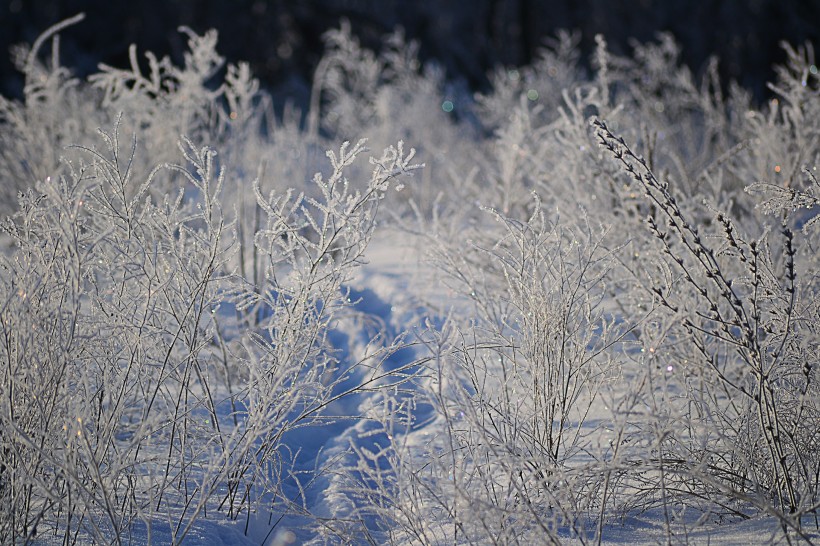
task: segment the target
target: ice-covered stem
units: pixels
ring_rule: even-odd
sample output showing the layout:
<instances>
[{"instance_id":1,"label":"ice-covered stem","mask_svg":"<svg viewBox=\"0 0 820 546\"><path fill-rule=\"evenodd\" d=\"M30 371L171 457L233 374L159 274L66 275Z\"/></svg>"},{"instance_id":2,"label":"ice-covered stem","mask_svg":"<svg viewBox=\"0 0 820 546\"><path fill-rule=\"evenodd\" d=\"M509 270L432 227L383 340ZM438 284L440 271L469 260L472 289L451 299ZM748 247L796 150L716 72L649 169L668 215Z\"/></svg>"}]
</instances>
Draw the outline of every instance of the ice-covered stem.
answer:
<instances>
[{"instance_id":1,"label":"ice-covered stem","mask_svg":"<svg viewBox=\"0 0 820 546\"><path fill-rule=\"evenodd\" d=\"M44 42L58 33L62 30L72 25L79 23L85 18L85 14L81 12L74 16L59 22L51 26L38 37L32 46L27 56L24 68L27 78L33 73L37 55Z\"/></svg>"},{"instance_id":2,"label":"ice-covered stem","mask_svg":"<svg viewBox=\"0 0 820 546\"><path fill-rule=\"evenodd\" d=\"M725 323L742 322L751 331L750 321L739 297L734 288L731 280L725 277L713 251L704 244L697 227L690 223L670 191L667 183L657 179L644 158L633 153L622 137L615 136L601 119L593 121L599 141L621 164L630 177L641 186L647 199L660 211L665 214L669 227L690 254L695 258L696 264L711 282L706 284L697 279L682 258L670 248L669 233L662 231L654 217L649 216L647 220L650 230L663 243L664 251L678 264L687 282L692 285L700 296L710 301L709 284L713 286L719 296L728 303L732 316L728 317L721 316L716 304L712 303L710 309L715 315L708 319ZM755 335L739 341L753 354L759 353ZM664 303L663 294L658 294ZM678 310L670 306L671 311Z\"/></svg>"}]
</instances>

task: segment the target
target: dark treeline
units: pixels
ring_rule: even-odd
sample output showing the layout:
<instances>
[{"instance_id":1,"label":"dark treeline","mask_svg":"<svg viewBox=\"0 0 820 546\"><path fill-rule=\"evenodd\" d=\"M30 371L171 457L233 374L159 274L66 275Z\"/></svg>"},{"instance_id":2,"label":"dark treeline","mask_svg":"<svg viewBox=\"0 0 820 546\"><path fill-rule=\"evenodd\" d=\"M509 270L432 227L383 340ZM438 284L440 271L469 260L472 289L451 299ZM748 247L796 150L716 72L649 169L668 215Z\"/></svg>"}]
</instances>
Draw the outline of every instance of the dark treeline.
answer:
<instances>
[{"instance_id":1,"label":"dark treeline","mask_svg":"<svg viewBox=\"0 0 820 546\"><path fill-rule=\"evenodd\" d=\"M683 61L697 71L702 68L710 55L719 55L724 83L733 80L752 90L759 100L767 95L765 83L773 78L772 66L785 58L778 42L785 40L793 44L817 43L820 14L820 0L472 0L298 0L151 0L132 2L101 0L1 0L0 6L0 92L19 97L23 83L9 60L8 50L14 43L31 42L49 25L83 11L87 15L85 22L62 33L63 62L81 76L94 70L99 62L124 66L129 44L137 43L141 49L179 57L186 41L175 29L184 24L199 32L215 27L220 33L220 51L230 60L248 60L255 73L269 89L282 91L306 84L322 51L322 33L346 17L365 46L378 48L381 36L401 25L408 38L419 40L424 60L435 59L444 66L452 79L463 78L474 90L486 86L486 74L494 65L526 65L557 29L574 29L580 32L582 53L587 54L593 49L595 33L604 33L613 53L629 54L631 40L648 41L659 31L671 31L684 48Z\"/></svg>"}]
</instances>

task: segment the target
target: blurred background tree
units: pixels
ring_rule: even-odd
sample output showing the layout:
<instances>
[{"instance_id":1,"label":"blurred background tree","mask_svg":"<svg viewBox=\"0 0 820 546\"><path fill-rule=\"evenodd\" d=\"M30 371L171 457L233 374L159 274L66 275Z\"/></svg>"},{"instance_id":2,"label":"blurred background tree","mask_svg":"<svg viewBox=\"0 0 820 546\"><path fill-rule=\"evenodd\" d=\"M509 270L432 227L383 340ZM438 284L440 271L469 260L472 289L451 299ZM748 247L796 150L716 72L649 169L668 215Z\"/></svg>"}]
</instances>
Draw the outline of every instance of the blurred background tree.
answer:
<instances>
[{"instance_id":1,"label":"blurred background tree","mask_svg":"<svg viewBox=\"0 0 820 546\"><path fill-rule=\"evenodd\" d=\"M593 50L595 33L604 34L613 53L629 54L630 40L649 41L660 31L670 31L683 46L684 62L698 72L712 54L719 56L723 84L733 80L752 91L758 101L767 97L766 81L773 80L772 65L786 58L778 44L783 39L793 44L816 43L820 32L820 0L469 0L412 1L408 0L151 0L128 2L104 0L0 0L0 92L8 96L20 96L23 81L10 62L8 52L11 45L23 42L30 43L49 25L82 11L88 15L82 24L62 33L62 62L81 76L95 70L99 62L121 66L127 64L127 47L135 42L140 48L180 58L186 42L176 29L183 24L200 33L212 27L220 31L220 51L230 60L249 60L255 75L277 96L304 101L307 86L322 49L321 35L346 17L364 45L377 50L382 36L400 25L408 38L420 41L422 60L434 59L446 68L449 79L463 79L472 89L479 90L487 85L486 73L497 64L511 66L528 64L541 46L557 29L579 30L584 58Z\"/></svg>"}]
</instances>

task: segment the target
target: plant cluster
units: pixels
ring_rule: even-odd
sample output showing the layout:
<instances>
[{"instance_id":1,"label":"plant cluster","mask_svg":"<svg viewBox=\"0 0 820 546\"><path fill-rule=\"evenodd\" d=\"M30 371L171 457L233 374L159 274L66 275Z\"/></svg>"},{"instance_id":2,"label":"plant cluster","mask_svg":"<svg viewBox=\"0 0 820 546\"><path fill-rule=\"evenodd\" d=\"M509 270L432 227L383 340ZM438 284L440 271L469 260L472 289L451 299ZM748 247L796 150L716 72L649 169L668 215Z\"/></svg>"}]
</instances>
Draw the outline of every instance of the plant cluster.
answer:
<instances>
[{"instance_id":1,"label":"plant cluster","mask_svg":"<svg viewBox=\"0 0 820 546\"><path fill-rule=\"evenodd\" d=\"M147 73L132 46L128 69L105 66L83 83L60 66L58 35L78 17L52 27L15 58L27 81L25 101L0 100L0 205L5 212L0 307L0 542L32 543L49 534L66 543L125 543L135 536L178 544L215 514L243 523L242 531L264 542L290 524L305 542L424 544L602 543L621 525L649 521L647 539L672 543L752 517L768 522L771 540L817 542L820 481L820 308L817 261L820 145L820 80L811 45L792 49L771 88L777 97L759 109L739 86L723 94L714 61L699 78L679 64L679 48L669 36L636 47L630 57L613 56L600 36L589 75L581 68L573 35L562 33L529 68L497 70L490 92L472 98L417 58L417 47L395 32L379 55L360 47L345 24L327 35L327 52L316 71L309 112L276 118L246 64L224 66L215 34L182 29L190 46L181 66L146 53ZM426 248L435 284L402 284L416 308L397 331L353 289L372 240L392 237ZM402 192L406 178L420 167L403 142L415 142L427 166ZM366 164L365 137L384 152ZM49 63L39 53L50 39L53 45Z\"/></svg>"}]
</instances>

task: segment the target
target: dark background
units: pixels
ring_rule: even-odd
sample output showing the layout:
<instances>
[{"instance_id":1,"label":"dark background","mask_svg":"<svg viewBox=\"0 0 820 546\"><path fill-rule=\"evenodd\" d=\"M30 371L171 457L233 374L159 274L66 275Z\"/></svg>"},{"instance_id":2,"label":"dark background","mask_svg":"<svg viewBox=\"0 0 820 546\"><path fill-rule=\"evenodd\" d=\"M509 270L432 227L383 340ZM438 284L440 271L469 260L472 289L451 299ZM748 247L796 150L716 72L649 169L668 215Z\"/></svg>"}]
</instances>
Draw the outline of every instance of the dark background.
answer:
<instances>
[{"instance_id":1,"label":"dark background","mask_svg":"<svg viewBox=\"0 0 820 546\"><path fill-rule=\"evenodd\" d=\"M0 93L19 97L23 81L10 63L8 51L11 44L34 41L39 33L55 22L84 11L86 20L61 32L62 63L82 77L95 70L98 62L125 67L129 43L137 43L141 52L149 50L180 60L186 41L177 31L178 25L187 25L200 34L211 27L220 30L220 52L230 61L250 61L254 73L270 91L298 93L306 85L322 52L322 33L347 17L364 45L377 49L382 36L401 24L408 37L420 41L423 60L436 59L446 68L449 79L464 79L472 89L479 90L487 85L486 75L494 65L527 65L547 38L560 28L581 31L584 59L594 49L594 34L603 32L613 53L629 54L631 37L644 42L652 39L659 30L671 31L684 48L683 60L698 72L712 53L718 55L724 84L733 79L750 90L759 101L767 97L766 82L773 80L772 65L785 59L778 42L786 40L793 44L817 43L820 23L820 0L417 0L129 0L0 0Z\"/></svg>"}]
</instances>

